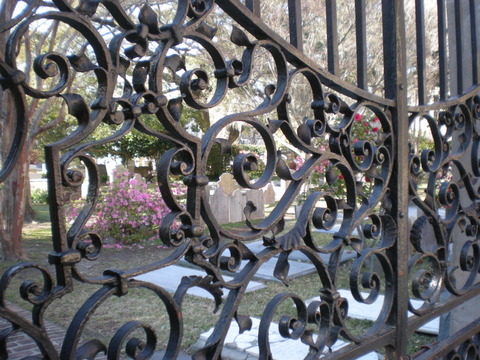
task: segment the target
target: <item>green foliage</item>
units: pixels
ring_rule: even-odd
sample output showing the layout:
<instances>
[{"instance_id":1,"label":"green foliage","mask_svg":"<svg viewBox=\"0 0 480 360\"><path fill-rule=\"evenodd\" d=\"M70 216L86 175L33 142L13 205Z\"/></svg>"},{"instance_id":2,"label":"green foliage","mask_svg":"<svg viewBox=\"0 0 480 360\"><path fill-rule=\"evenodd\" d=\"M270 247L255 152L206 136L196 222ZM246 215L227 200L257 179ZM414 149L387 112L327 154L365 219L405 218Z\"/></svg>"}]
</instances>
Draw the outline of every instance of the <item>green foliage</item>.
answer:
<instances>
[{"instance_id":1,"label":"green foliage","mask_svg":"<svg viewBox=\"0 0 480 360\"><path fill-rule=\"evenodd\" d=\"M157 240L159 227L162 219L169 211L156 186L151 186L141 178L127 171L123 172L114 171L114 180L102 189L99 203L88 225L102 237L118 244L143 244ZM78 203L69 208L67 212L67 220L71 221L77 218L82 204ZM183 193L180 187L173 184L175 195L182 197Z\"/></svg>"},{"instance_id":2,"label":"green foliage","mask_svg":"<svg viewBox=\"0 0 480 360\"><path fill-rule=\"evenodd\" d=\"M221 149L219 145L214 145L210 152L207 162L207 173L210 181L218 181L219 177L224 173L232 171L231 163L231 159L236 155L234 152L235 151L232 147L232 153L221 153Z\"/></svg>"},{"instance_id":3,"label":"green foliage","mask_svg":"<svg viewBox=\"0 0 480 360\"><path fill-rule=\"evenodd\" d=\"M124 164L130 159L138 157L143 157L151 159L157 159L166 151L174 146L169 142L143 133L134 129L116 142L107 144L97 148L97 156L103 156L115 154L121 157ZM202 111L189 108L184 108L182 112L180 123L184 128L188 128L192 132L204 132L208 129L210 125L208 113ZM153 115L145 115L141 119L146 125L154 130L168 134L162 123Z\"/></svg>"},{"instance_id":4,"label":"green foliage","mask_svg":"<svg viewBox=\"0 0 480 360\"><path fill-rule=\"evenodd\" d=\"M233 145L230 153L221 154L221 149L219 145L215 145L210 152L207 162L207 171L210 181L218 181L219 177L224 173L232 173L232 166L233 160L239 153L252 153L257 156L258 164L258 168L255 170L248 173L251 178L259 178L265 169L265 164L259 157L265 153L265 147L260 145L247 145L243 144L241 145Z\"/></svg>"},{"instance_id":5,"label":"green foliage","mask_svg":"<svg viewBox=\"0 0 480 360\"><path fill-rule=\"evenodd\" d=\"M32 202L35 204L48 204L48 191L46 190L36 189L31 192Z\"/></svg>"},{"instance_id":6,"label":"green foliage","mask_svg":"<svg viewBox=\"0 0 480 360\"><path fill-rule=\"evenodd\" d=\"M134 129L132 131L113 144L110 148L114 150L114 153L118 154L125 163L129 159L137 157L158 158L164 151L173 146L166 142L144 134Z\"/></svg>"},{"instance_id":7,"label":"green foliage","mask_svg":"<svg viewBox=\"0 0 480 360\"><path fill-rule=\"evenodd\" d=\"M419 150L430 149L434 149L434 141L431 139L423 135L419 135L416 140L417 145Z\"/></svg>"},{"instance_id":8,"label":"green foliage","mask_svg":"<svg viewBox=\"0 0 480 360\"><path fill-rule=\"evenodd\" d=\"M50 220L50 215L49 208L48 204L33 204L33 209L35 213L34 216L34 220L37 222L42 223L49 222Z\"/></svg>"}]
</instances>

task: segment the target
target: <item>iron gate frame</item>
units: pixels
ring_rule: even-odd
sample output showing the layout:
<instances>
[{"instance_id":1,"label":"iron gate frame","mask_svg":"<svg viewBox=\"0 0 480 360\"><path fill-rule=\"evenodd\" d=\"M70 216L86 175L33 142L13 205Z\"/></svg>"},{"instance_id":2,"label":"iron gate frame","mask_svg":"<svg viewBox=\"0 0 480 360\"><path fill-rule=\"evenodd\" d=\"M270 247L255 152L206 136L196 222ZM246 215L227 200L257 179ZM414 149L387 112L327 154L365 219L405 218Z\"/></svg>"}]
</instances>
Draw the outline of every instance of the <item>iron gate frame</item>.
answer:
<instances>
[{"instance_id":1,"label":"iron gate frame","mask_svg":"<svg viewBox=\"0 0 480 360\"><path fill-rule=\"evenodd\" d=\"M104 347L95 342L79 345L83 327L93 315L97 305L111 295L124 296L130 288L143 286L157 293L167 306L172 328L165 359L177 358L181 347L182 323L173 319L180 315L183 298L190 287L201 286L214 293L219 286L230 291L215 329L204 347L192 356L197 359L219 359L229 324L235 319L241 330L249 329L250 321L236 312L247 285L261 264L276 254L284 254L276 275L288 274L288 254L296 249L304 252L316 266L323 286L315 314L327 316L328 327L309 313L303 301L294 295L279 294L267 307L259 335L260 359L272 358L266 328L269 315L284 297L294 299L300 316L283 335L302 339L309 347L309 359L319 358L323 350L340 334L353 340L352 344L322 357L326 359L350 359L384 347L387 359L407 359L408 336L422 325L480 294L480 284L475 282L480 266L477 229L479 224L477 179L480 175L478 152L480 142L476 124L480 119L480 99L478 95L478 45L475 31L471 31L472 88L463 89L461 1L455 1L457 60L457 95L448 99L445 1L438 0L440 102L426 105L423 1L416 0L418 94L419 106L408 106L407 62L404 0L382 0L385 96L381 97L368 92L365 0L356 0L357 84L353 85L339 79L338 37L335 0L327 0L328 70L322 69L303 53L301 0L288 0L290 43L262 22L260 0L179 0L173 23L160 26L147 4L136 22L128 17L117 0L82 0L75 9L65 0L53 0L48 11L42 13L40 0L29 0L20 14L0 27L0 33L9 33L5 53L0 55L0 93L9 95L18 116L14 138L0 173L0 182L9 176L26 135L26 98L61 96L78 122L78 130L63 140L45 147L48 177L53 246L49 259L56 269L55 276L38 265L23 262L7 270L0 281L0 316L12 325L0 335L0 358L8 358L8 339L15 333L24 332L35 341L44 358L74 359L89 351L99 353ZM93 143L79 144L102 121L124 124L177 145L159 159L157 176L161 192L172 213L166 216L160 230L162 241L177 249L175 260L128 271L106 270L100 280L84 279L78 275L76 264L98 255L103 241L96 234L83 230L98 197L99 178L95 160L86 153ZM250 233L234 234L217 223L206 199L206 159L221 129L233 121L243 121L256 129L264 139L267 149L266 169L258 182L252 184L245 172L257 164L251 154L237 156L233 163L235 178L243 188L262 188L274 173L291 182L278 206L259 226L249 222L255 204L247 204L245 211ZM212 108L220 102L228 89L242 86L249 75L253 51L258 47L266 48L277 64L278 85L266 91L265 104L241 114L229 114L209 129L201 140L187 134L178 123L178 107L165 97L157 81L166 65L167 49L183 42L186 37L198 42L212 55L216 85L215 94L209 103L201 103L192 94L211 79L200 69L187 70L181 77L182 102L197 109ZM293 232L278 237L283 217L315 165L326 158L343 173L347 189L355 188L355 174L365 173L374 165L381 169L375 176L376 187L366 208L357 205L355 190L347 190L344 224L333 237L330 263L326 265L315 256L319 251L311 241L305 221L298 220ZM371 332L363 338L351 335L343 321L346 315L345 301L337 292L335 280L340 255L347 246L358 251L358 265L368 256L378 256L385 273L387 314L380 316ZM63 54L46 54L36 60L35 73L46 78L56 75L48 72L48 64L54 64L60 76L59 86L47 93L29 86L15 59L17 47L28 24L36 19L49 19L64 22L82 34L94 49L98 64L77 62ZM409 286L411 228L408 221L408 207L412 199L438 231L438 252L433 254L416 245L418 252L439 266L439 273L429 273L435 279L426 285L434 292L419 311L409 306ZM74 277L101 287L81 308L70 324L60 354L54 347L44 326L43 313L53 301L74 290ZM419 169L437 175L440 167L452 163L456 167L463 183L444 182L439 197L459 214L445 220L436 216L436 206L421 199L416 191L414 176ZM452 336L414 355L415 359L479 357L480 322L478 318ZM448 136L464 137L465 146L456 152L449 148L446 134L436 139L435 149L419 155L411 153L408 141L410 120L433 111L440 113L431 126L438 130L439 124L449 127ZM245 48L243 59L226 61L214 43L204 22L217 5L256 40L250 41L241 29L231 41ZM206 271L207 277L183 282L173 297L159 287L132 279L137 275L177 262L182 257ZM384 139L375 143L364 141L355 154L372 160L364 168L351 159L350 129L353 117L359 107L367 107L381 118ZM314 117L295 130L286 115L288 88L292 77L298 73L306 77L312 88ZM465 289L457 289L449 277L453 271L448 255L452 227L460 217L469 221L472 255L465 254L459 261L463 271L473 274ZM68 170L73 158L79 158L86 165L90 181L85 209L70 228L66 228L64 192L68 188L79 186L78 173ZM121 46L113 41L132 43L129 59L142 58L149 42L158 43L158 53L134 72L141 80L134 84L127 95L120 98L113 96L114 86L122 79ZM25 282L21 289L24 299L33 304L32 321L18 315L5 303L5 289L20 272L34 268L45 278L42 285ZM77 71L94 71L99 83L98 97L89 107L79 94L63 94L71 66ZM277 151L272 134L280 130L297 147L312 155L301 172L289 172ZM127 322L116 334L109 345L108 356L115 359L133 328L144 328L146 339L136 356L151 356L155 348L155 335L146 324ZM372 249L357 249L352 244L352 232L360 218L369 217L374 227L381 228L379 245ZM109 43L97 33L91 19L101 3L121 28L121 34ZM304 214L320 227L325 226L325 212L336 213L338 204L316 211L316 199L329 194L312 194L306 202ZM227 249L235 265L243 258L249 260L249 268L236 273L233 282L223 280L221 255ZM188 190L185 210L173 197L168 178L171 173L180 174ZM256 255L248 251L241 241L266 235L270 230L274 236L265 239L265 250ZM140 115L155 112L169 133L156 133L140 121ZM314 343L302 327L315 320L326 334ZM311 139L326 133L330 136L330 149L324 153L310 146ZM345 128L335 127L326 120L327 113L343 114ZM469 0L471 29L477 29L476 1ZM258 120L257 115L278 111L279 119L265 124ZM372 209L383 200L390 202L381 216ZM467 207L459 203L460 191L467 192L471 202ZM471 150L471 172L460 164ZM439 301L440 288L455 295L445 301ZM355 102L351 105L326 89L330 89ZM180 219L182 226L176 230L172 228L175 219ZM407 310L413 310L416 316L407 318ZM121 104L124 110L116 111L114 104ZM207 226L211 236L203 235ZM379 286L372 280L373 291ZM141 69L149 73L142 78ZM439 235L444 230L449 236Z\"/></svg>"}]
</instances>

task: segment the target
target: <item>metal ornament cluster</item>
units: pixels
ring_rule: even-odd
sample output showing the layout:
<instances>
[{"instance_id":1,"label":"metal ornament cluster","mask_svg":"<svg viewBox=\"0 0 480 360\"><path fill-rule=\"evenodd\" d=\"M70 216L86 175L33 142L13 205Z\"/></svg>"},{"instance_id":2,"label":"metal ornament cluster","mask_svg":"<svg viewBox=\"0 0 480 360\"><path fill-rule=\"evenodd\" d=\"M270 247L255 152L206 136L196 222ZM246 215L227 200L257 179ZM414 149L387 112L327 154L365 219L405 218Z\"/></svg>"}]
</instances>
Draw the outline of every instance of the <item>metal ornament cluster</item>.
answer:
<instances>
[{"instance_id":1,"label":"metal ornament cluster","mask_svg":"<svg viewBox=\"0 0 480 360\"><path fill-rule=\"evenodd\" d=\"M222 313L204 347L191 355L195 359L219 359L230 324L237 321L241 332L251 327L251 318L238 310L247 287L263 263L276 257L275 277L288 285L290 253L302 252L316 268L318 281L304 285L319 289L318 300L307 305L304 299L286 289L271 299L262 316L258 335L260 359L272 359L268 329L279 306L288 300L295 304L296 316L283 316L278 326L283 337L296 339L309 349L307 359L329 358L349 359L382 347L395 348L397 334L396 319L407 316L397 310L400 290L423 302L422 307L407 306L416 316L407 320L406 334L479 293L478 274L480 267L478 200L480 185L479 133L480 101L475 88L467 94L435 105L409 107L407 117L400 118L395 99L377 96L342 81L316 64L260 21L238 0L177 0L173 22L161 25L148 0L135 17L127 14L120 0L82 0L74 7L66 0L54 0L47 4L38 0L23 1L12 19L0 25L0 31L8 39L0 59L0 93L9 98L17 116L11 148L0 169L0 181L5 181L15 163L29 124L26 113L28 100L61 97L78 123L69 136L45 147L47 163L52 226L53 251L48 255L55 272L32 263L17 264L4 273L0 282L0 316L11 324L10 330L0 334L0 358L7 358L8 338L21 331L33 339L44 359L92 359L106 352L109 359L117 359L125 345L130 358L141 359L152 357L158 341L154 327L131 320L119 328L108 344L95 339L82 344L83 330L96 315L96 309L111 296L126 297L130 288L145 288L158 296L168 314L170 330L164 359L176 359L183 345L182 303L189 288L200 287L210 292ZM96 277L86 276L79 265L87 261L101 261L103 238L85 227L97 204L100 178L95 159L89 153L93 147L108 144L128 134L133 128L172 145L157 161L159 191L171 211L163 220L159 234L163 243L176 250L166 259L134 269L116 270L108 269ZM205 188L209 184L206 162L214 145L231 146L220 134L233 123L241 123L259 133L266 147L265 170L257 180L251 180L248 173L257 166L255 154L241 153L233 159L233 176L244 189L262 189L276 176L289 184L273 211L260 222L250 221L257 205L249 201L244 209L248 230L235 232L219 225L210 206ZM52 79L49 88L36 88L20 69L17 50L32 23L42 20L57 21L78 31L91 50L94 61L84 55L46 52L34 60L33 71L43 79ZM276 67L276 80L265 88L261 105L245 104L242 112L227 114L211 126L200 138L188 132L179 121L184 108L215 109L234 90L250 82L258 51L268 53ZM348 250L357 253L350 271L350 291L357 302L372 303L383 290L384 300L381 314L363 336L352 334L346 321L349 304L338 292L337 279L342 254ZM75 291L75 280L98 286L98 290L83 304L71 321L60 353L56 350L45 328L44 311L65 295ZM154 284L133 279L137 276L178 263L183 258L206 273L203 277L184 278L174 295ZM285 216L317 165L328 164L324 182L345 189L342 196L328 190L309 193L294 227L284 232ZM88 193L83 208L71 227L65 224L65 193L86 181L81 173L72 170L71 162L81 160L89 175ZM33 305L32 318L24 318L9 307L4 296L14 278L28 269L40 273L44 283L25 281L19 290L24 301ZM219 7L237 23L231 30L230 41L242 54L241 59L227 58L207 21ZM410 122L427 121L434 147L418 151L406 143L400 144L397 122ZM296 124L289 111L291 86L298 77L306 78L313 98L303 100L315 115ZM170 50L176 46L190 47L193 42L211 57L211 69L187 68ZM466 359L472 350L478 355L477 326L454 344L442 344L442 351L451 358ZM80 94L67 92L74 72L92 74L96 80L94 100L89 103ZM361 140L354 138L356 116L368 112L379 120L377 137ZM398 237L406 209L398 201L399 192L408 192L409 202L423 214L409 227L410 239ZM276 139L280 136L308 157L299 169L290 169ZM339 218L342 224L327 246L319 247L312 239L313 230L330 230ZM171 99L164 94L165 73L178 73L181 97ZM107 16L115 25L117 34L109 39L98 32L95 18ZM186 205L178 201L170 180L172 175L181 177L187 190ZM111 136L93 141L86 140L102 122L118 128ZM437 244L426 248L421 234L426 227L432 227ZM244 241L264 238L264 249L257 254L249 250ZM166 131L155 130L142 120L145 114L154 115ZM399 244L409 243L408 263L399 261ZM328 352L340 337L352 344L332 354ZM398 187L398 171L408 172L408 188ZM367 272L365 264L375 257L382 272ZM408 154L409 169L398 169L398 154ZM464 236L458 258L453 259L457 233ZM462 286L455 281L457 273L469 274ZM141 328L145 339L132 338L132 332ZM417 356L428 358L436 348L428 348ZM327 148L318 146L318 139L328 139ZM420 179L426 177L428 186L419 190ZM372 190L362 191L368 177ZM400 277L409 289L398 289ZM208 88L213 90L209 96L198 96ZM327 263L320 254L331 254ZM234 278L227 281L223 276L227 273ZM238 269L243 260L248 264Z\"/></svg>"}]
</instances>

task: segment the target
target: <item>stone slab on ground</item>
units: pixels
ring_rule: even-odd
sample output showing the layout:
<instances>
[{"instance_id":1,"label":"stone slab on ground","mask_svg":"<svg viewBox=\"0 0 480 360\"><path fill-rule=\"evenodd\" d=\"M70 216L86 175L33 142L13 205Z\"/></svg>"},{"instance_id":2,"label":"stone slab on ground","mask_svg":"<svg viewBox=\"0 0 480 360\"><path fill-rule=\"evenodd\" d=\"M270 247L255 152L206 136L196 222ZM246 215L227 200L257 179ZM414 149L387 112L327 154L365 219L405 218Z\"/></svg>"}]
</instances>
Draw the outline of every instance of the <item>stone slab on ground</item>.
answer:
<instances>
[{"instance_id":1,"label":"stone slab on ground","mask_svg":"<svg viewBox=\"0 0 480 360\"><path fill-rule=\"evenodd\" d=\"M340 296L348 300L348 317L357 319L374 321L378 318L384 302L384 296L380 294L374 303L370 304L363 304L354 299L350 291L346 289L339 289ZM428 334L438 335L439 327L439 318L437 318L420 327L417 331ZM418 308L422 305L422 301L416 300L411 300L412 305L416 308ZM306 301L307 304L319 298L314 298ZM369 293L362 293L362 297L367 298ZM411 316L413 315L410 311L407 315Z\"/></svg>"},{"instance_id":2,"label":"stone slab on ground","mask_svg":"<svg viewBox=\"0 0 480 360\"><path fill-rule=\"evenodd\" d=\"M173 265L135 277L137 280L149 282L162 287L168 291L174 293L177 289L183 277L188 276L206 276L205 272L190 268L177 265ZM191 295L208 298L212 298L212 295L207 291L198 287L193 287L186 292ZM251 281L247 287L247 292L254 291L265 287L265 285L259 282ZM229 281L234 278L228 276L224 276L225 281ZM224 296L226 296L228 290L224 290Z\"/></svg>"},{"instance_id":3,"label":"stone slab on ground","mask_svg":"<svg viewBox=\"0 0 480 360\"><path fill-rule=\"evenodd\" d=\"M252 318L252 329L239 335L239 329L237 323L233 320L228 331L222 351L222 360L253 360L259 358L258 335L258 331L260 323L260 319ZM304 359L308 354L309 346L305 345L299 340L286 339L281 336L278 330L278 324L272 323L269 330L269 340L272 353L274 360L281 360ZM202 348L213 331L213 327L201 335L199 340L193 347L197 349ZM379 360L378 353L373 352L358 358L358 360ZM336 350L349 344L339 340L335 344L331 350Z\"/></svg>"},{"instance_id":4,"label":"stone slab on ground","mask_svg":"<svg viewBox=\"0 0 480 360\"><path fill-rule=\"evenodd\" d=\"M247 244L247 246L255 255L265 249L265 247L263 244L263 241L256 241L251 243ZM292 260L304 262L310 262L306 255L299 251L294 251L290 254L289 259ZM347 250L342 254L341 263L345 262L356 257L356 252L352 250ZM330 258L330 254L325 254L319 253L319 255L324 262L324 263L328 263Z\"/></svg>"},{"instance_id":5,"label":"stone slab on ground","mask_svg":"<svg viewBox=\"0 0 480 360\"><path fill-rule=\"evenodd\" d=\"M315 266L308 262L297 261L296 259L290 258L289 264L290 266L288 276L289 279L297 278L298 277L308 275L316 271ZM254 277L256 279L270 281L280 281L274 277L274 270L276 265L278 261L278 257L273 257L262 265L255 274ZM237 271L238 272L242 270L249 262L248 260L244 260L241 264ZM183 259L179 263L188 266L189 263Z\"/></svg>"},{"instance_id":6,"label":"stone slab on ground","mask_svg":"<svg viewBox=\"0 0 480 360\"><path fill-rule=\"evenodd\" d=\"M315 266L310 263L297 261L289 261L290 269L289 267L288 278L291 279L310 274L316 272ZM278 258L274 257L263 264L254 275L254 278L265 280L274 281L280 281L274 277L274 270L276 265L278 261ZM239 271L248 264L248 260L242 262Z\"/></svg>"}]
</instances>

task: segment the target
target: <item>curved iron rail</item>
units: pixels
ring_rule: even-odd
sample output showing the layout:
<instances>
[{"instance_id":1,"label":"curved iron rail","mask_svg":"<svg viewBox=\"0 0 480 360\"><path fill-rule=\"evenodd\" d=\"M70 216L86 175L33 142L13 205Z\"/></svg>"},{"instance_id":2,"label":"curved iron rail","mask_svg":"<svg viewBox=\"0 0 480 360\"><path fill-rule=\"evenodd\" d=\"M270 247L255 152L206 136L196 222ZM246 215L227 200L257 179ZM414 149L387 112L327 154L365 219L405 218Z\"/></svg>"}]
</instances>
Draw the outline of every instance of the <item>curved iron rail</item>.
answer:
<instances>
[{"instance_id":1,"label":"curved iron rail","mask_svg":"<svg viewBox=\"0 0 480 360\"><path fill-rule=\"evenodd\" d=\"M82 1L74 8L67 0L55 0L48 5L32 0L13 19L0 26L0 30L8 39L0 61L2 95L11 97L17 118L15 136L0 173L0 181L8 176L26 134L26 97L42 99L60 95L79 124L69 136L46 147L54 251L48 257L56 269L56 279L49 270L33 264L18 264L4 273L0 283L0 316L11 323L11 329L1 334L0 355L6 358L8 338L22 331L35 341L44 359L92 357L106 350L110 360L118 357L127 341L127 353L133 358L148 358L154 353L158 339L152 326L131 320L119 328L107 346L97 339L82 344L81 336L99 306L112 296L124 297L131 288L144 288L154 293L166 307L170 328L165 360L177 357L182 346L182 302L188 288L198 286L210 291L217 305L223 302L220 318L204 347L193 354L196 359L219 359L231 321L236 319L242 332L251 326L251 320L237 311L249 283L263 264L278 255L275 277L287 282L291 252L301 251L317 269L319 298L308 306L300 296L287 292L274 295L263 313L258 336L261 359L273 358L269 343L269 329L274 314L286 300L294 302L297 316L282 318L278 326L283 337L300 340L309 350L307 358L351 358L385 347L387 356L406 356L405 341L414 330L479 293L478 203L480 167L477 123L480 118L478 87L457 98L430 105L406 107L405 76L406 72L402 1L384 2L383 22L396 24L384 27L386 43L384 51L394 51L385 57L385 98L345 82L304 55L297 42L291 45L267 26L238 0L178 0L173 22L160 26L152 8L146 3L134 21L117 0ZM85 226L98 201L99 177L95 159L88 154L93 147L114 142L134 129L172 144L157 162L159 190L171 211L164 219L159 234L164 243L175 249L167 259L126 271L106 270L101 276L91 277L83 273L79 264L98 257L104 240ZM254 154L240 154L233 160L233 176L244 189L262 189L275 175L290 183L272 212L258 224L251 221L256 208L250 201L244 209L247 228L241 231L229 230L219 224L208 200L206 162L222 131L234 123L245 123L260 135L266 147L265 169L258 180L251 180L247 172L258 165ZM276 66L275 84L266 86L263 103L223 116L200 137L188 133L179 122L183 104L198 110L218 107L228 93L249 83L258 51L268 52ZM37 88L28 83L18 64L17 51L26 32L34 21L55 20L77 31L91 49L92 60L81 54L70 56L49 51L36 58L33 71L42 79L55 79L50 89ZM44 312L56 301L74 290L73 278L100 287L82 306L70 323L60 354L54 347L44 326ZM382 312L362 336L352 333L347 322L348 301L339 295L337 284L341 255L348 249L357 253L350 272L350 291L357 302L370 304L384 293ZM174 264L183 259L205 271L205 277L185 279L174 295L153 284L134 280L136 276ZM473 353L478 354L478 324L474 323L455 338L416 354L420 359L440 355L450 358L466 358ZM28 269L41 273L43 284L26 281L21 287L22 297L33 305L31 321L16 314L5 304L5 293L14 278ZM215 15L217 5L243 28L233 27L230 42L243 52L241 60L227 58L206 21ZM70 168L73 160L81 160L88 170L89 191L82 211L68 230L65 222L65 192L82 184L84 177ZM324 166L326 189L309 194L294 227L284 232L284 216L318 165ZM212 58L211 70L173 66L172 48L182 44L190 47L193 42ZM297 124L289 113L291 86L298 77L304 77L311 88L312 99L302 99L315 115ZM95 75L97 92L91 105L80 95L66 91L75 71ZM432 140L431 148L417 149L407 147L408 125L421 120L428 124ZM290 169L275 139L279 134L307 157L302 167ZM179 74L181 98L169 99L164 92L164 72L167 68ZM312 238L313 229L331 229L337 219L341 224L328 245L319 247ZM98 13L116 23L116 36L104 37L95 27L94 18ZM174 197L170 176L181 176L188 191L185 207ZM359 137L358 118L368 113L377 124L374 136ZM116 133L94 142L87 139L102 122L119 126ZM406 213L408 200L423 213L409 228ZM264 237L265 249L253 254L243 242ZM352 344L330 354L324 353L342 336ZM435 235L435 245L426 246L421 234L429 226ZM143 119L146 114L154 115L165 131L156 131ZM380 265L381 272L365 271L365 264L374 257ZM139 328L146 334L143 345L130 337ZM461 287L456 281L458 273L469 274ZM423 304L417 308L408 298L408 291ZM213 87L214 91L205 101L198 95ZM424 195L419 188L422 178L428 180ZM328 147L319 146L318 139L328 139ZM232 281L224 278L225 269L234 275ZM406 319L406 307L417 316ZM249 263L240 270L236 269L242 259ZM123 82L123 93L119 96L115 90ZM342 195L335 194L334 188L345 189ZM223 301L221 289L230 290ZM328 263L319 255L331 254ZM353 231L362 225L361 237Z\"/></svg>"}]
</instances>

